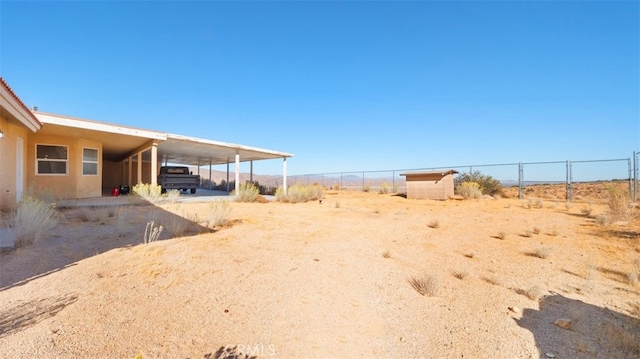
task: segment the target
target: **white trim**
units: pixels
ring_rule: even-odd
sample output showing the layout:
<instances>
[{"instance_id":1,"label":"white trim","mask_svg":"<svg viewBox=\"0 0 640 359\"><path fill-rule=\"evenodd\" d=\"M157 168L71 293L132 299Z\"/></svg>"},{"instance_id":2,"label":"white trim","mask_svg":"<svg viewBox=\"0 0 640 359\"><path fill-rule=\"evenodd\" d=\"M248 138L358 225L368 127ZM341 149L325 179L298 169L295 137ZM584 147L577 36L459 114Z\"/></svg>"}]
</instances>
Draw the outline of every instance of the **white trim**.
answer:
<instances>
[{"instance_id":1,"label":"white trim","mask_svg":"<svg viewBox=\"0 0 640 359\"><path fill-rule=\"evenodd\" d=\"M81 161L82 165L81 176L99 176L100 174L100 151L98 148L88 147L82 147L82 159ZM96 151L96 161L86 161L84 157L84 151L85 149L94 150ZM96 173L94 174L85 174L84 171L84 164L86 163L95 163L96 165Z\"/></svg>"},{"instance_id":2,"label":"white trim","mask_svg":"<svg viewBox=\"0 0 640 359\"><path fill-rule=\"evenodd\" d=\"M47 124L51 124L75 128L119 134L146 138L160 140L167 140L167 135L166 134L154 131L147 130L124 126L92 121L81 119L44 113L39 112L35 114L39 121L46 125Z\"/></svg>"},{"instance_id":3,"label":"white trim","mask_svg":"<svg viewBox=\"0 0 640 359\"><path fill-rule=\"evenodd\" d=\"M279 157L292 157L293 154L277 151L242 145L199 138L180 135L167 133L167 139L172 139L205 144L236 149L236 150L247 151L261 152L261 153L273 155Z\"/></svg>"},{"instance_id":4,"label":"white trim","mask_svg":"<svg viewBox=\"0 0 640 359\"><path fill-rule=\"evenodd\" d=\"M67 145L52 144L44 143L35 143L35 176L69 176L69 146ZM38 145L45 146L66 147L67 159L63 160L57 159L41 159L46 160L52 162L63 162L66 164L65 169L65 174L59 173L38 173L38 164L40 159L38 157Z\"/></svg>"},{"instance_id":5,"label":"white trim","mask_svg":"<svg viewBox=\"0 0 640 359\"><path fill-rule=\"evenodd\" d=\"M5 87L0 85L0 106L6 110L10 114L26 127L33 132L35 132L41 128L41 124L34 120L33 114L27 111L24 107L19 104L13 96Z\"/></svg>"}]
</instances>

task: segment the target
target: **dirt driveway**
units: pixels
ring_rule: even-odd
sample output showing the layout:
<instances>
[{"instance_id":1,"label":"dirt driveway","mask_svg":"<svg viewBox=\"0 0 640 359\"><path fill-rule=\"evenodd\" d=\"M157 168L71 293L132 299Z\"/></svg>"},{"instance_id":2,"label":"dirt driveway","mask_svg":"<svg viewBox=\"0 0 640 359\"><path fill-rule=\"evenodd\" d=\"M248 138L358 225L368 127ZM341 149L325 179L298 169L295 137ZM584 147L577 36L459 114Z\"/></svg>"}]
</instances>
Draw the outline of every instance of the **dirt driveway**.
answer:
<instances>
[{"instance_id":1,"label":"dirt driveway","mask_svg":"<svg viewBox=\"0 0 640 359\"><path fill-rule=\"evenodd\" d=\"M391 195L340 191L327 193L323 203L229 203L229 225L212 231L179 218L202 219L212 210L209 203L189 203L95 209L70 209L61 211L61 224L40 244L0 256L0 357L99 358L216 358L252 356L263 358L391 357L406 358L569 358L638 357L640 350L640 286L633 278L636 260L640 260L640 223L634 222L602 227L595 224L594 216L606 210L605 206L542 201L534 205L515 199L488 199L465 201L419 201ZM141 245L146 224L151 221L166 227L158 242Z\"/></svg>"}]
</instances>

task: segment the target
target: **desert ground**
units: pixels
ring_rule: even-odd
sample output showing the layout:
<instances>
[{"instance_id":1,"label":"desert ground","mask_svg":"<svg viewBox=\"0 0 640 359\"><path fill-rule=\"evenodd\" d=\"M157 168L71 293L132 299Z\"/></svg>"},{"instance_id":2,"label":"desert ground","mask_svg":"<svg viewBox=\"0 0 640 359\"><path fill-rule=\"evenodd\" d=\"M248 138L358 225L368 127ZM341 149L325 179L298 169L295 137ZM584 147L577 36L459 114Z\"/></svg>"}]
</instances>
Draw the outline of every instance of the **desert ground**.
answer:
<instances>
[{"instance_id":1,"label":"desert ground","mask_svg":"<svg viewBox=\"0 0 640 359\"><path fill-rule=\"evenodd\" d=\"M640 252L640 221L618 221L605 226L596 223L597 215L607 212L607 204L599 201L567 204L558 199L521 200L514 198L434 201L406 199L399 195L328 190L322 203L227 203L228 224L211 229L200 223L216 209L209 203L131 205L114 208L60 208L60 224L40 242L0 255L0 357L5 358L271 358L637 358L640 354L640 286L637 275ZM146 226L150 221L165 226L157 242L142 244Z\"/></svg>"}]
</instances>

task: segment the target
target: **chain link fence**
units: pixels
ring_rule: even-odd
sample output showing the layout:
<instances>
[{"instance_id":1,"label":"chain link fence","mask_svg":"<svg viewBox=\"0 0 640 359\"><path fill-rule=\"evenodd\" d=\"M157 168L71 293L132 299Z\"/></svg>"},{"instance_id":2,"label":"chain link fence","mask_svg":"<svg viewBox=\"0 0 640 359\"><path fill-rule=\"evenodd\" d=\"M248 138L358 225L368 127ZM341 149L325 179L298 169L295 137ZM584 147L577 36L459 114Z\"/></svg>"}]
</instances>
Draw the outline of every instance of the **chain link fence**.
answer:
<instances>
[{"instance_id":1,"label":"chain link fence","mask_svg":"<svg viewBox=\"0 0 640 359\"><path fill-rule=\"evenodd\" d=\"M470 173L476 171L500 181L503 187L503 195L510 198L540 198L552 200L581 201L597 201L606 200L610 188L615 187L628 192L632 200L637 201L639 196L638 190L639 162L640 153L633 151L633 156L625 159L613 159L568 161L530 162L429 167L406 169L320 173L287 176L288 185L301 184L307 185L318 184L333 190L350 190L370 192L394 192L401 193L406 192L406 182L403 173L421 171L455 170L461 173ZM281 177L277 182L281 182Z\"/></svg>"}]
</instances>

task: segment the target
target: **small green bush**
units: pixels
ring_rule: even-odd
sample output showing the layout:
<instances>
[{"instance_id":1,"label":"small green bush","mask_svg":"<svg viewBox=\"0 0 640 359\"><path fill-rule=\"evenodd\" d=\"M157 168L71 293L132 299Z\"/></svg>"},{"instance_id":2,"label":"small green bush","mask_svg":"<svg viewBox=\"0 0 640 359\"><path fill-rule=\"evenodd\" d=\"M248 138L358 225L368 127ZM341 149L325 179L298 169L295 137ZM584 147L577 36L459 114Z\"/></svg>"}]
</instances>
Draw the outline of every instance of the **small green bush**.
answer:
<instances>
[{"instance_id":1,"label":"small green bush","mask_svg":"<svg viewBox=\"0 0 640 359\"><path fill-rule=\"evenodd\" d=\"M461 183L468 182L473 182L477 183L482 194L487 194L492 196L501 194L502 190L502 186L498 180L494 179L490 176L484 175L479 171L475 170L467 173L463 173L459 174L454 181L457 188Z\"/></svg>"},{"instance_id":2,"label":"small green bush","mask_svg":"<svg viewBox=\"0 0 640 359\"><path fill-rule=\"evenodd\" d=\"M250 182L239 185L238 192L234 191L230 194L235 195L235 202L256 202L260 195L260 191L258 186Z\"/></svg>"},{"instance_id":3,"label":"small green bush","mask_svg":"<svg viewBox=\"0 0 640 359\"><path fill-rule=\"evenodd\" d=\"M472 198L477 199L482 197L482 193L480 189L480 185L475 182L463 182L458 185L456 189L458 195L460 195L466 199Z\"/></svg>"},{"instance_id":4,"label":"small green bush","mask_svg":"<svg viewBox=\"0 0 640 359\"><path fill-rule=\"evenodd\" d=\"M286 195L284 192L283 188L279 187L276 191L276 200L286 203L297 203L306 202L311 200L315 200L322 199L324 194L324 187L317 185L310 185L295 184L287 189Z\"/></svg>"}]
</instances>

